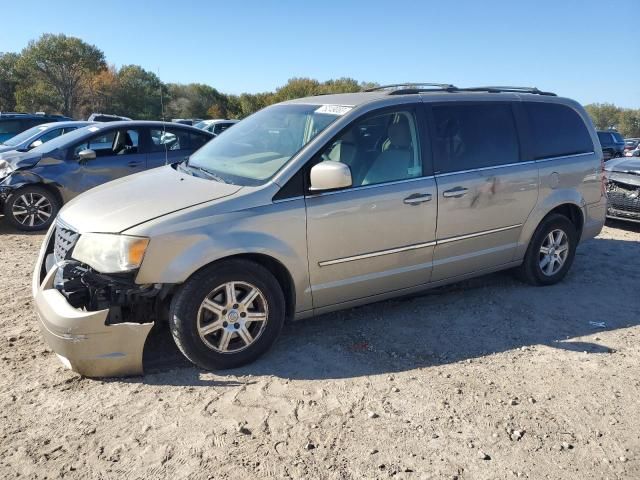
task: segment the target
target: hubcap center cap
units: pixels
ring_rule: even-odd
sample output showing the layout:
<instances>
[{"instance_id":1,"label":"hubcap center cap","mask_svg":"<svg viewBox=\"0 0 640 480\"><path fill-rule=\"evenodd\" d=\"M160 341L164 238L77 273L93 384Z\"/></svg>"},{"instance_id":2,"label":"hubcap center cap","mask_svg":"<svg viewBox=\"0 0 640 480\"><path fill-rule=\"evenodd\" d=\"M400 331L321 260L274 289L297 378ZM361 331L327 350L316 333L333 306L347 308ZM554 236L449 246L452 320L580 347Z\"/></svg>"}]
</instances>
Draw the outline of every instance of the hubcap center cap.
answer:
<instances>
[{"instance_id":1,"label":"hubcap center cap","mask_svg":"<svg viewBox=\"0 0 640 480\"><path fill-rule=\"evenodd\" d=\"M235 310L231 310L227 315L227 319L231 322L234 323L238 321L240 317L239 313Z\"/></svg>"}]
</instances>

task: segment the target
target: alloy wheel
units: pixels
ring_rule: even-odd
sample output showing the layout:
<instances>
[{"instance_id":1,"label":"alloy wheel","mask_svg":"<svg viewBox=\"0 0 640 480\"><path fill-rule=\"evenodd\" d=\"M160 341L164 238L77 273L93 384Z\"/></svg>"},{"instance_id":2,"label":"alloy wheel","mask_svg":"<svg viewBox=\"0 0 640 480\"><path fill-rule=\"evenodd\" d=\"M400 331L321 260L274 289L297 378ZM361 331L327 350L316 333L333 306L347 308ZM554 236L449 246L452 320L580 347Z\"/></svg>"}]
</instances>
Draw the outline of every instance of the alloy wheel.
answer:
<instances>
[{"instance_id":1,"label":"alloy wheel","mask_svg":"<svg viewBox=\"0 0 640 480\"><path fill-rule=\"evenodd\" d=\"M236 353L245 349L254 343L265 329L268 319L268 306L264 294L252 284L244 282L227 282L213 290L202 302L198 312L197 321L198 334L207 347L219 353Z\"/></svg>"},{"instance_id":2,"label":"alloy wheel","mask_svg":"<svg viewBox=\"0 0 640 480\"><path fill-rule=\"evenodd\" d=\"M539 254L539 265L543 274L547 276L554 276L563 266L568 256L569 250L569 241L568 237L564 231L560 229L556 229L549 232L542 243Z\"/></svg>"},{"instance_id":3,"label":"alloy wheel","mask_svg":"<svg viewBox=\"0 0 640 480\"><path fill-rule=\"evenodd\" d=\"M19 224L30 227L37 227L43 225L48 222L53 212L53 206L47 197L41 194L33 192L21 194L13 203L11 212L14 218Z\"/></svg>"}]
</instances>

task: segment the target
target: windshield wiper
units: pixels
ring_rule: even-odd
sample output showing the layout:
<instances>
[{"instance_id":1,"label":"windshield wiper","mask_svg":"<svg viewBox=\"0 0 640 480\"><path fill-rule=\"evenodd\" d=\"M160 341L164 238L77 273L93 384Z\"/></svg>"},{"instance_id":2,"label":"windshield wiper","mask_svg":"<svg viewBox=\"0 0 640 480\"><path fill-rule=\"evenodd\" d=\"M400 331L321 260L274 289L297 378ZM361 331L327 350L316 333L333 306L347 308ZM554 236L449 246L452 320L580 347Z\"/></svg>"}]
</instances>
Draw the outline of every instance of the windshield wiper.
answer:
<instances>
[{"instance_id":1,"label":"windshield wiper","mask_svg":"<svg viewBox=\"0 0 640 480\"><path fill-rule=\"evenodd\" d=\"M197 170L203 173L207 176L221 183L227 183L223 178L212 172L202 167L192 165L188 165L188 168L192 169Z\"/></svg>"}]
</instances>

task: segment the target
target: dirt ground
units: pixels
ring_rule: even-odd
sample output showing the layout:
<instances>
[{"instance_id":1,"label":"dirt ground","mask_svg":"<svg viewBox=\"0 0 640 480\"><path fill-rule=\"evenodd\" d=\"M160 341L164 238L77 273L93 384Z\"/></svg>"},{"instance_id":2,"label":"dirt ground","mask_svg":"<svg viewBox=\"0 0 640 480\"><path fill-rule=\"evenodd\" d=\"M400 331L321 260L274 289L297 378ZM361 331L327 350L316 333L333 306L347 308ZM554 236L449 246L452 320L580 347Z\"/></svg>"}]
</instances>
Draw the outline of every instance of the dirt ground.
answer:
<instances>
[{"instance_id":1,"label":"dirt ground","mask_svg":"<svg viewBox=\"0 0 640 480\"><path fill-rule=\"evenodd\" d=\"M429 292L425 295L380 303L289 325L272 350L255 364L223 374L204 372L183 361L165 330L156 331L147 344L145 377L103 380L84 379L64 369L40 337L30 295L31 270L42 235L15 234L0 218L0 435L0 478L251 479L255 478L332 479L372 478L443 479L640 479L640 228L618 223L608 225L599 237L580 246L573 269L562 284L545 288L526 287L504 272Z\"/></svg>"}]
</instances>

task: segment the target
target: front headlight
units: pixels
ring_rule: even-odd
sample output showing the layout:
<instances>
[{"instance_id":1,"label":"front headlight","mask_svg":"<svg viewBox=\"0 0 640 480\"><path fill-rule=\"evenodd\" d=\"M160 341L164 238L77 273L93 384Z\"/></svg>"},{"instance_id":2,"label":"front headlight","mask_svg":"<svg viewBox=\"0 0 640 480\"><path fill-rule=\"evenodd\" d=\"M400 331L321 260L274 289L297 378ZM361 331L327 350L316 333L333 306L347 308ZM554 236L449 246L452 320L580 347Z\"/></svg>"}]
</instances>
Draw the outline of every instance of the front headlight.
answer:
<instances>
[{"instance_id":1,"label":"front headlight","mask_svg":"<svg viewBox=\"0 0 640 480\"><path fill-rule=\"evenodd\" d=\"M86 233L81 235L73 250L72 258L88 265L100 273L113 273L129 271L139 267L149 242L149 238L112 234Z\"/></svg>"},{"instance_id":2,"label":"front headlight","mask_svg":"<svg viewBox=\"0 0 640 480\"><path fill-rule=\"evenodd\" d=\"M14 169L13 166L6 161L4 160L0 160L0 179L2 179L6 177L11 173L12 173Z\"/></svg>"}]
</instances>

